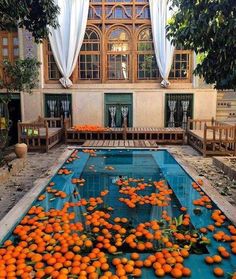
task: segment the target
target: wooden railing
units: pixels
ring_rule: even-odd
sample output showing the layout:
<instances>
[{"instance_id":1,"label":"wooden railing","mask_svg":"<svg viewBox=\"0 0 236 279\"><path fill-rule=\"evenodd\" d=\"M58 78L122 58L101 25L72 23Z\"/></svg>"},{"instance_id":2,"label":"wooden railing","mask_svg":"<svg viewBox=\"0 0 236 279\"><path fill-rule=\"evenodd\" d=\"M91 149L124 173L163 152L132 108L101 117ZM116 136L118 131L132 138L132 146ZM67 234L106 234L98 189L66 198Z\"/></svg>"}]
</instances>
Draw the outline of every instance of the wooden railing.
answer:
<instances>
[{"instance_id":1,"label":"wooden railing","mask_svg":"<svg viewBox=\"0 0 236 279\"><path fill-rule=\"evenodd\" d=\"M203 130L205 129L205 125L208 126L225 126L231 126L233 125L229 124L215 120L214 118L210 119L192 119L188 118L187 126L187 130Z\"/></svg>"},{"instance_id":2,"label":"wooden railing","mask_svg":"<svg viewBox=\"0 0 236 279\"><path fill-rule=\"evenodd\" d=\"M188 128L187 132L188 138L188 143L203 154L204 156L211 155L236 155L236 125L229 124L222 122L217 121L213 119L209 120L198 120L188 119Z\"/></svg>"},{"instance_id":3,"label":"wooden railing","mask_svg":"<svg viewBox=\"0 0 236 279\"><path fill-rule=\"evenodd\" d=\"M64 125L70 126L71 120L69 119L63 119L62 117L54 118L43 118L39 117L36 121L26 123L18 122L18 143L23 142L27 144L30 150L42 150L40 151L46 150L46 152L53 146L57 143L62 140L63 135L66 130Z\"/></svg>"},{"instance_id":4,"label":"wooden railing","mask_svg":"<svg viewBox=\"0 0 236 279\"><path fill-rule=\"evenodd\" d=\"M24 123L18 122L18 142L27 144L28 147L32 150L37 149L41 149L45 146L46 151L48 151L48 124L47 122L35 123L37 122L28 123ZM42 142L42 138L44 138L46 142ZM43 136L41 133L43 128Z\"/></svg>"},{"instance_id":5,"label":"wooden railing","mask_svg":"<svg viewBox=\"0 0 236 279\"><path fill-rule=\"evenodd\" d=\"M63 126L63 117L60 117L56 118L43 118L43 122L44 121L48 123L48 127L51 128L62 128Z\"/></svg>"}]
</instances>

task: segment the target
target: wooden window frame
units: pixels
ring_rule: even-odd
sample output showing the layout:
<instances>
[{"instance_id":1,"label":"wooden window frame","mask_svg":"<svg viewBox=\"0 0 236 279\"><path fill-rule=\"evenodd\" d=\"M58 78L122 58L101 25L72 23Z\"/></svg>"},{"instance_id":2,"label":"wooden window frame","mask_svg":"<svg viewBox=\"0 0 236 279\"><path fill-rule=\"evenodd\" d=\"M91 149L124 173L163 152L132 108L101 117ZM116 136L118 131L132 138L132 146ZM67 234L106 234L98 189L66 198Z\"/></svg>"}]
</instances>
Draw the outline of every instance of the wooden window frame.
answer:
<instances>
[{"instance_id":1,"label":"wooden window frame","mask_svg":"<svg viewBox=\"0 0 236 279\"><path fill-rule=\"evenodd\" d=\"M108 47L111 42L109 39L110 36L113 31L117 29L124 29L127 34L129 38L131 38L131 34L129 29L124 26L126 25L117 25L113 26L108 30L106 38L106 44L105 51L106 55L105 64L106 65L105 72L105 79L107 83L114 83L114 81L120 82L123 83L130 83L132 76L131 66L132 64L132 43L129 43L129 39L128 42L128 50L126 51L113 51L109 50L109 47ZM128 59L128 79L110 79L109 77L109 73L108 66L109 68L108 56L110 56L111 55L127 55ZM115 43L118 42L120 41L116 41Z\"/></svg>"},{"instance_id":2,"label":"wooden window frame","mask_svg":"<svg viewBox=\"0 0 236 279\"><path fill-rule=\"evenodd\" d=\"M14 62L15 60L19 58L19 43L18 32L14 31L14 32L5 31L4 29L4 31L0 31L0 63L2 63L6 58L2 53L3 49L7 49L8 50L8 54L7 58L10 62ZM8 39L8 43L5 47L3 44L3 38L7 38ZM18 45L15 46L14 43L14 38L17 38L18 40ZM18 56L14 56L14 49L18 49ZM0 67L0 74L2 77L3 73L2 64Z\"/></svg>"},{"instance_id":3,"label":"wooden window frame","mask_svg":"<svg viewBox=\"0 0 236 279\"><path fill-rule=\"evenodd\" d=\"M45 39L43 43L43 50L44 66L44 79L45 83L50 84L58 84L59 82L59 80L49 79L49 70L48 72L49 64L49 55L52 55L49 52L49 40L47 40Z\"/></svg>"},{"instance_id":4,"label":"wooden window frame","mask_svg":"<svg viewBox=\"0 0 236 279\"><path fill-rule=\"evenodd\" d=\"M188 82L192 82L192 72L193 62L193 58L192 51L188 50L179 49L175 49L174 54L172 67L174 65L175 55L180 54L182 55L185 54L188 56L188 77L186 78L175 78L169 77L169 80L172 82L179 83Z\"/></svg>"},{"instance_id":5,"label":"wooden window frame","mask_svg":"<svg viewBox=\"0 0 236 279\"><path fill-rule=\"evenodd\" d=\"M90 29L96 32L99 38L99 51L80 51L80 52L76 66L78 73L78 77L77 82L80 83L101 83L102 77L102 54L101 33L97 26L91 25L87 25L87 28L85 29ZM80 55L99 55L99 79L80 79L80 72L79 68L80 60Z\"/></svg>"},{"instance_id":6,"label":"wooden window frame","mask_svg":"<svg viewBox=\"0 0 236 279\"><path fill-rule=\"evenodd\" d=\"M139 79L138 74L139 69L138 64L138 57L140 54L147 55L155 55L154 44L153 46L153 50L149 50L141 51L139 49L139 44L140 42L139 37L141 33L142 32L147 29L150 29L151 31L151 27L150 25L146 25L141 28L140 29L137 33L137 40L136 47L137 45L136 52L137 52L136 57L137 60L136 65L137 69L136 70L136 81L139 83L148 83L161 81L161 77L157 77L153 79ZM159 73L159 70L158 71Z\"/></svg>"}]
</instances>

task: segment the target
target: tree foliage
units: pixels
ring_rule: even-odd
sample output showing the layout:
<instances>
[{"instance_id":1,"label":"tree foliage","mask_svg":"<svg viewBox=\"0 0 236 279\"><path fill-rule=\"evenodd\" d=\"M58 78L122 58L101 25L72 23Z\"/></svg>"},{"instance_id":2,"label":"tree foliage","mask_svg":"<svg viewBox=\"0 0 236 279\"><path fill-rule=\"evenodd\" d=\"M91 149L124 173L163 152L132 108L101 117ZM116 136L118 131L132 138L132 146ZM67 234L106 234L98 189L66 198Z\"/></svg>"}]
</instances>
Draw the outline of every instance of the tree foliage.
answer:
<instances>
[{"instance_id":1,"label":"tree foliage","mask_svg":"<svg viewBox=\"0 0 236 279\"><path fill-rule=\"evenodd\" d=\"M59 10L59 6L55 5L54 0L0 0L0 28L5 30L9 30L13 27L24 27L32 33L36 41L37 42L44 38L48 36L49 31L48 26L56 27L58 23L57 22L57 17Z\"/></svg>"},{"instance_id":2,"label":"tree foliage","mask_svg":"<svg viewBox=\"0 0 236 279\"><path fill-rule=\"evenodd\" d=\"M18 59L14 62L10 62L6 59L3 63L3 78L4 79L0 80L0 84L2 84L2 87L6 89L8 93L20 92L24 92L31 93L32 89L36 87L38 82L40 61L39 63L36 58L27 58L25 59Z\"/></svg>"},{"instance_id":3,"label":"tree foliage","mask_svg":"<svg viewBox=\"0 0 236 279\"><path fill-rule=\"evenodd\" d=\"M182 45L186 49L190 49L201 55L201 58L194 72L194 73L203 77L208 84L215 84L216 89L236 89L236 0L173 0L173 9L179 9L167 26L168 32L168 36L172 38L174 44Z\"/></svg>"}]
</instances>

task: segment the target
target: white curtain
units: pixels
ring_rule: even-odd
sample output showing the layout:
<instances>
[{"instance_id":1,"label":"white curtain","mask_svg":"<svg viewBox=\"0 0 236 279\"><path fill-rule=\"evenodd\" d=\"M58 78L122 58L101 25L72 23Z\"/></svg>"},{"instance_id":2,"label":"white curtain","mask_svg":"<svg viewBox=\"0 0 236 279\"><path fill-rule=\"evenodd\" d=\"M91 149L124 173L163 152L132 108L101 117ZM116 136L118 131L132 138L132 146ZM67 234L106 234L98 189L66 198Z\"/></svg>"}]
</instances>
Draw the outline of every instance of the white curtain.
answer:
<instances>
[{"instance_id":1,"label":"white curtain","mask_svg":"<svg viewBox=\"0 0 236 279\"><path fill-rule=\"evenodd\" d=\"M68 88L72 86L71 80L69 79L75 67L82 44L85 32L87 21L89 6L89 0L55 0L55 3L59 6L60 10L60 14L58 16L58 22L60 26L56 29L50 28L50 33L49 38L53 54L58 68L62 75L60 81L65 88Z\"/></svg>"},{"instance_id":2,"label":"white curtain","mask_svg":"<svg viewBox=\"0 0 236 279\"><path fill-rule=\"evenodd\" d=\"M170 0L149 0L150 6L151 17L152 27L153 38L154 44L157 63L158 67L159 67L159 71L163 80L161 83L161 87L168 87L169 83L168 79L173 60L174 47L171 43L166 37L167 32L166 27L168 20L173 16L173 12L174 11L170 10L171 2Z\"/></svg>"}]
</instances>

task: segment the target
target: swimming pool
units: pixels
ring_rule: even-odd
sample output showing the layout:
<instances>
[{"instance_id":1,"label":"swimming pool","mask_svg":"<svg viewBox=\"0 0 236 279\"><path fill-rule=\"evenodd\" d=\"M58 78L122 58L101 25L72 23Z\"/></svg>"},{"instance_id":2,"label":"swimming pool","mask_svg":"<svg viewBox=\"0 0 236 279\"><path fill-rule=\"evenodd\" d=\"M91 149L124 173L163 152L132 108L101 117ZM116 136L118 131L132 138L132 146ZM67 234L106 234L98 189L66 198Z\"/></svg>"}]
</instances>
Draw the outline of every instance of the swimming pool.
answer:
<instances>
[{"instance_id":1,"label":"swimming pool","mask_svg":"<svg viewBox=\"0 0 236 279\"><path fill-rule=\"evenodd\" d=\"M83 275L92 277L86 270L80 268L82 275L79 272L79 266L72 266L79 261L77 255L89 255L94 247L104 252L108 258L104 264L104 271L100 266L96 266L96 272L101 276L107 272L105 263L109 265L108 269L115 273L118 266L111 263L114 258L125 258L129 261L132 253L138 253L143 261L148 258L142 270L142 278L155 278L154 268L148 268L149 260L154 260L150 255L156 254L156 262L161 254L155 252L163 250L171 255L166 254L165 264L170 265L173 269L178 258L179 267L184 260L184 266L191 268L192 273L191 278L210 278L214 278L213 268L218 266L224 269L225 278L236 269L236 257L231 252L229 257L216 264L208 265L203 261L206 256L218 255L217 247L222 246L230 252L230 244L235 243L234 229L229 233L227 220L223 220L223 224L213 232L208 229L199 233L199 228L205 228L210 224L215 224L211 217L213 212L218 217L215 204L207 198L200 188L168 152L164 150L116 150L81 151L76 150L52 179L44 190L33 204L27 215L15 229L13 234L9 234L5 239L11 239L14 244L13 249L11 242L4 243L13 250L20 245L19 250L25 249L26 255L24 264L31 266L28 272L31 276L37 274L38 278L53 276L57 277L62 270L61 278L66 277L77 278ZM9 269L13 276L21 277L21 268L18 273L17 261L11 260ZM190 251L190 257L179 257L171 250L181 251L181 249ZM217 231L221 231L221 237L231 235L224 242L215 240ZM131 261L126 273L131 277L133 272ZM55 260L55 254L62 259L67 257L65 261L59 264ZM91 266L98 261L96 256L86 264ZM181 240L182 235L190 235L191 240ZM158 269L163 269L159 262L154 266ZM3 247L0 251L1 258L5 256ZM3 271L8 266L0 261ZM170 278L167 265L165 277ZM73 251L74 256L70 259L71 255L68 251ZM70 234L74 236L76 241L70 238ZM107 240L104 244L104 235ZM124 259L123 266L127 265ZM131 235L135 236L133 241ZM148 243L147 247L142 245Z\"/></svg>"}]
</instances>

